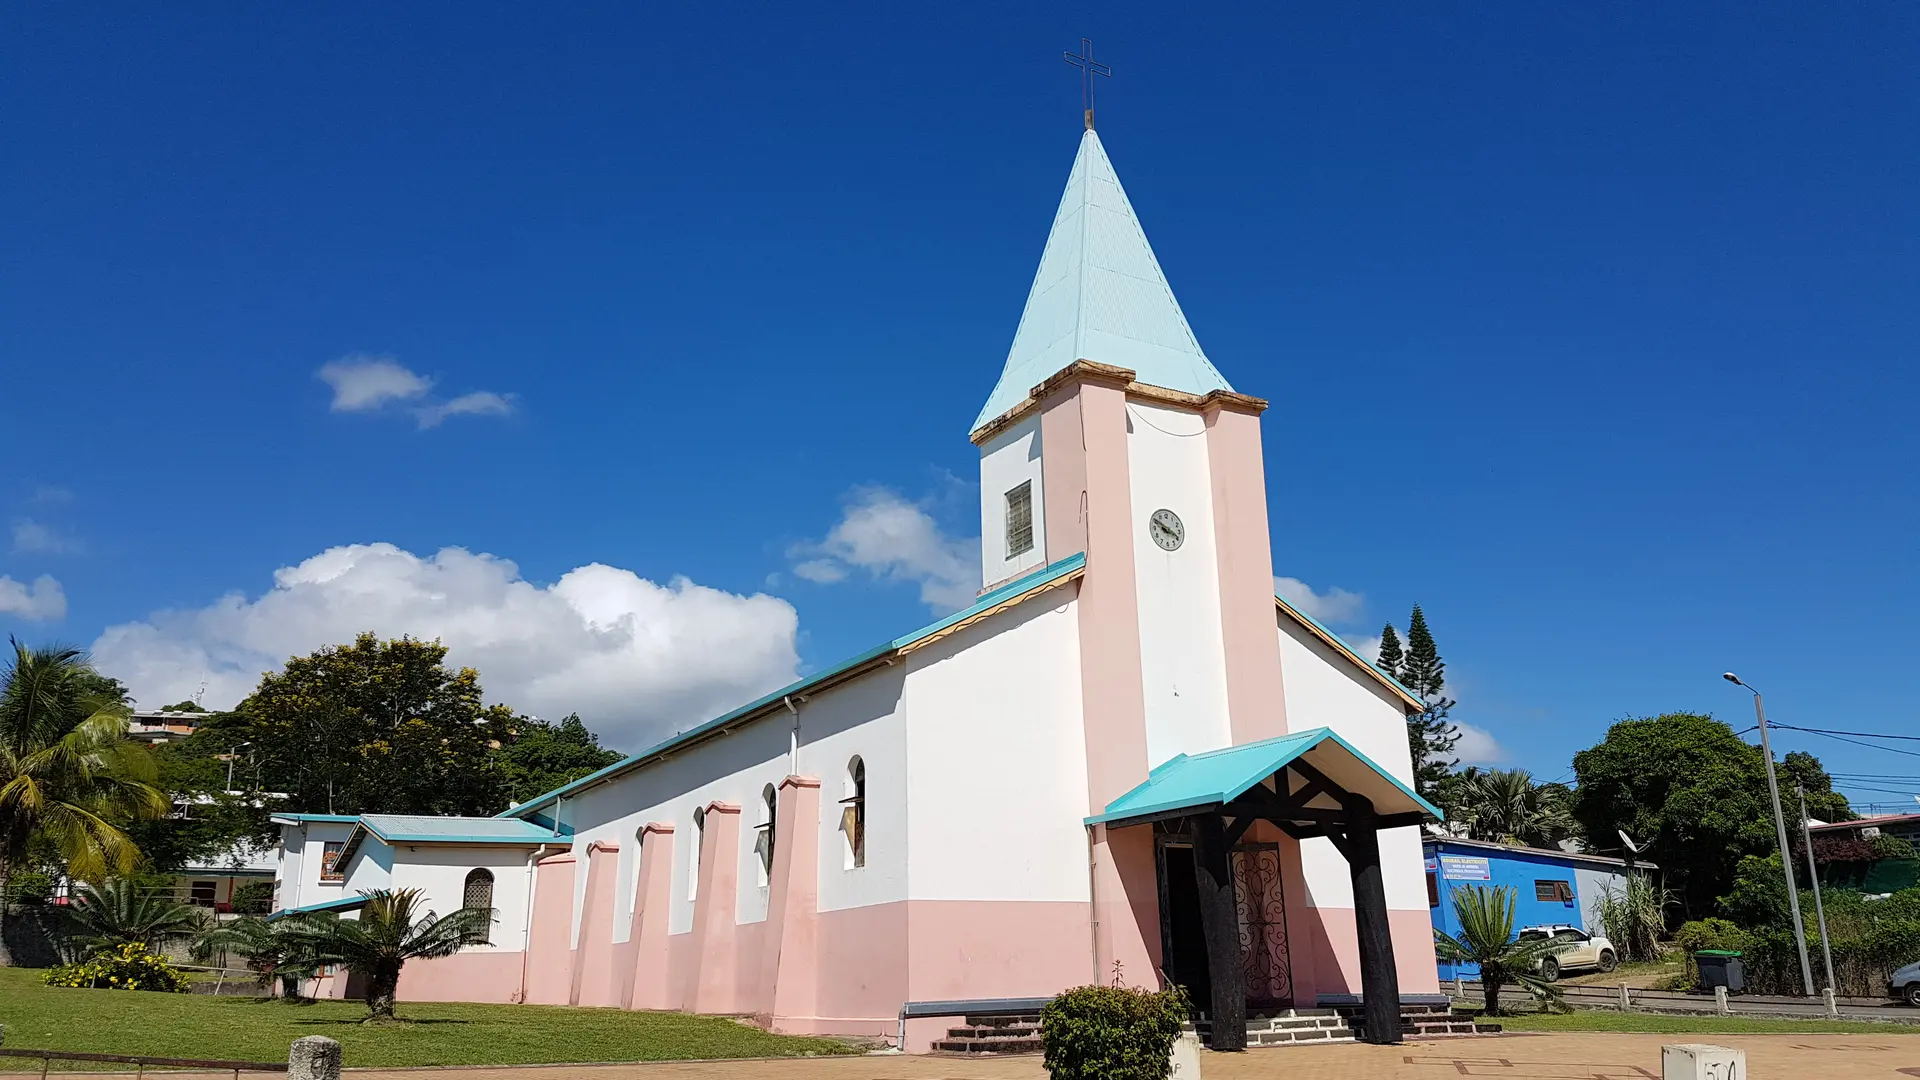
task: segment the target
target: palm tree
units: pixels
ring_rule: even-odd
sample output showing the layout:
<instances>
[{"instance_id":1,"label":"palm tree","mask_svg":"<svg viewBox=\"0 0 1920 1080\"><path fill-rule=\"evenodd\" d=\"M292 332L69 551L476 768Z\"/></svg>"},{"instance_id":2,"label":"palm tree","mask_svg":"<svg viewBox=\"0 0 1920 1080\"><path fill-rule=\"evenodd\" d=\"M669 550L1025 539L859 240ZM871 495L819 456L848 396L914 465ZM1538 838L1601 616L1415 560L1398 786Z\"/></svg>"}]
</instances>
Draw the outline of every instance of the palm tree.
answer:
<instances>
[{"instance_id":1,"label":"palm tree","mask_svg":"<svg viewBox=\"0 0 1920 1080\"><path fill-rule=\"evenodd\" d=\"M75 891L75 900L70 910L77 932L74 938L90 954L130 943L141 943L156 953L169 942L192 939L206 928L207 919L203 909L178 902L169 892L117 875L100 885L80 884Z\"/></svg>"},{"instance_id":2,"label":"palm tree","mask_svg":"<svg viewBox=\"0 0 1920 1080\"><path fill-rule=\"evenodd\" d=\"M1537 784L1525 769L1478 771L1462 777L1454 805L1470 839L1550 848L1574 831L1566 787L1556 784Z\"/></svg>"},{"instance_id":3,"label":"palm tree","mask_svg":"<svg viewBox=\"0 0 1920 1080\"><path fill-rule=\"evenodd\" d=\"M1459 886L1452 890L1452 901L1461 930L1458 938L1434 928L1435 950L1440 959L1453 964L1470 963L1479 965L1487 1015L1500 1016L1499 995L1502 986L1511 983L1522 987L1551 1010L1557 1010L1564 995L1537 970L1538 963L1557 946L1550 936L1521 941L1514 938L1515 890L1511 887Z\"/></svg>"},{"instance_id":4,"label":"palm tree","mask_svg":"<svg viewBox=\"0 0 1920 1080\"><path fill-rule=\"evenodd\" d=\"M120 825L129 821L162 816L171 808L167 797L153 785L155 769L144 748L126 738L127 708L116 684L94 672L80 650L62 647L29 649L12 639L14 656L0 679L0 895L5 895L13 871L25 864L30 841L48 846L64 860L70 877L95 881L110 872L130 872L141 855ZM0 941L0 967L10 962L4 943Z\"/></svg>"},{"instance_id":5,"label":"palm tree","mask_svg":"<svg viewBox=\"0 0 1920 1080\"><path fill-rule=\"evenodd\" d=\"M494 914L493 908L461 908L442 918L429 911L415 918L422 893L419 889L361 891L365 902L356 921L323 914L297 919L289 932L294 946L305 959L317 964L340 964L364 979L369 1022L394 1019L397 985L402 969L408 960L441 958L452 955L465 945L486 944Z\"/></svg>"},{"instance_id":6,"label":"palm tree","mask_svg":"<svg viewBox=\"0 0 1920 1080\"><path fill-rule=\"evenodd\" d=\"M313 975L320 965L304 953L305 942L297 916L273 920L249 916L211 927L199 935L194 946L195 959L204 962L217 954L232 953L241 957L263 991L268 991L278 979L282 998L289 1001L299 1000L299 979Z\"/></svg>"}]
</instances>

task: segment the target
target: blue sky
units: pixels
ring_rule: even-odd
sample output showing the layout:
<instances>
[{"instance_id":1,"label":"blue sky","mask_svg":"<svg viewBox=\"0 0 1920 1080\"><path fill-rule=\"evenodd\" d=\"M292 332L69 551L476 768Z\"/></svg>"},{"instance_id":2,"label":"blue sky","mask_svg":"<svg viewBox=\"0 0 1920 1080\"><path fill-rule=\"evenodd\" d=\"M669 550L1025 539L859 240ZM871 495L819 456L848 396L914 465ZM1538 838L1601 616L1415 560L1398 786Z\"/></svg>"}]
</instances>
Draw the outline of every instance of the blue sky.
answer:
<instances>
[{"instance_id":1,"label":"blue sky","mask_svg":"<svg viewBox=\"0 0 1920 1080\"><path fill-rule=\"evenodd\" d=\"M1910 5L1509 5L1419 10L1265 5L1167 14L1164 5L900 5L841 16L757 6L330 5L324 9L13 8L0 15L0 354L5 361L0 632L94 644L149 703L251 683L261 663L368 622L444 631L514 703L546 712L573 702L625 744L766 678L830 661L918 624L955 592L977 526L967 428L1003 360L1079 135L1078 75L1058 55L1087 34L1118 75L1100 85L1100 131L1203 347L1236 387L1272 400L1265 427L1277 570L1316 589L1341 630L1366 638L1418 600L1432 617L1464 719L1491 734L1508 760L1553 778L1618 716L1690 708L1748 723L1749 700L1717 677L1731 666L1763 688L1778 721L1874 731L1920 731L1898 658L1918 602L1914 345L1919 341L1920 17ZM1866 748L1783 734L1850 772L1920 774ZM634 628L628 651L575 625L584 596ZM792 569L824 558L843 579L807 580Z\"/></svg>"}]
</instances>

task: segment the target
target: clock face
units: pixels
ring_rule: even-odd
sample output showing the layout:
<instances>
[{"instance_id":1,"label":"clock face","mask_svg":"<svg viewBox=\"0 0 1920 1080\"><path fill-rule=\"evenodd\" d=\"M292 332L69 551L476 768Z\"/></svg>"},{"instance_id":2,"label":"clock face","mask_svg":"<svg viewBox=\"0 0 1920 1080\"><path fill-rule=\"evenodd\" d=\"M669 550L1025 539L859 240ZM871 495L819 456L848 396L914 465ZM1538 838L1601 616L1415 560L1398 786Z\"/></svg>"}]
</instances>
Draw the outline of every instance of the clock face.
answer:
<instances>
[{"instance_id":1,"label":"clock face","mask_svg":"<svg viewBox=\"0 0 1920 1080\"><path fill-rule=\"evenodd\" d=\"M1156 545L1169 552L1179 549L1184 540L1184 526L1181 520L1172 510L1160 509L1153 512L1149 519L1149 533Z\"/></svg>"}]
</instances>

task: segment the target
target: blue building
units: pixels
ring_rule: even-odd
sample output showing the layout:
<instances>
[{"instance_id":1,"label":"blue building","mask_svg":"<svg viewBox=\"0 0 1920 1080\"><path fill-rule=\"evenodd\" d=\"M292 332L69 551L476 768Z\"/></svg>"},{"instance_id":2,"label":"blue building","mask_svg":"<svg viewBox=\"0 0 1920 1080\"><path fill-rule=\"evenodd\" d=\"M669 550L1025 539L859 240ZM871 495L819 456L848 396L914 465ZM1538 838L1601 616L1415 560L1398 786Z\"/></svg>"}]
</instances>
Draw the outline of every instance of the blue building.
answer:
<instances>
[{"instance_id":1,"label":"blue building","mask_svg":"<svg viewBox=\"0 0 1920 1080\"><path fill-rule=\"evenodd\" d=\"M1515 896L1515 929L1544 924L1567 924L1592 933L1598 931L1597 903L1605 889L1624 890L1629 866L1622 860L1603 856L1451 838L1428 837L1423 845L1432 926L1456 937L1460 926L1450 899L1454 887L1484 885L1512 888ZM1479 969L1475 964L1455 965L1439 961L1439 978L1476 977ZM1659 868L1641 860L1634 868L1651 872Z\"/></svg>"}]
</instances>

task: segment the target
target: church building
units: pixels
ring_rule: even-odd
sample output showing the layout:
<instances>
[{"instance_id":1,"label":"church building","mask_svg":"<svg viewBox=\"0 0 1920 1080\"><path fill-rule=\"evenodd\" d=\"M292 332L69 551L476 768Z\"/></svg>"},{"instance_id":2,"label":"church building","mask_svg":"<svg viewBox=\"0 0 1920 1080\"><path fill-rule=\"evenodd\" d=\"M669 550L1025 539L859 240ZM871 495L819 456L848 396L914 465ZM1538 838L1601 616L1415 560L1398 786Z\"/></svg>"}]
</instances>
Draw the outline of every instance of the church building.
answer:
<instances>
[{"instance_id":1,"label":"church building","mask_svg":"<svg viewBox=\"0 0 1920 1080\"><path fill-rule=\"evenodd\" d=\"M896 1036L922 1051L951 1020L901 1020L909 1003L1042 998L1085 983L1183 984L1212 1021L1216 1046L1243 1040L1247 1012L1365 996L1369 1038L1397 1041L1400 997L1438 991L1419 827L1440 813L1415 794L1405 721L1422 703L1312 618L1276 596L1260 422L1267 402L1234 389L1199 346L1092 125L1083 136L1010 350L969 436L979 450L983 590L972 604L493 818L286 817L278 893L284 910L353 910L363 889L421 887L433 911L485 904L498 912L491 943L405 968L400 998L588 1005L746 1015L778 1032Z\"/></svg>"}]
</instances>

